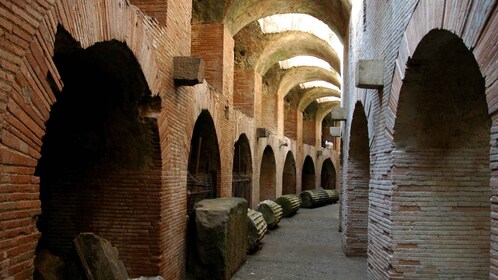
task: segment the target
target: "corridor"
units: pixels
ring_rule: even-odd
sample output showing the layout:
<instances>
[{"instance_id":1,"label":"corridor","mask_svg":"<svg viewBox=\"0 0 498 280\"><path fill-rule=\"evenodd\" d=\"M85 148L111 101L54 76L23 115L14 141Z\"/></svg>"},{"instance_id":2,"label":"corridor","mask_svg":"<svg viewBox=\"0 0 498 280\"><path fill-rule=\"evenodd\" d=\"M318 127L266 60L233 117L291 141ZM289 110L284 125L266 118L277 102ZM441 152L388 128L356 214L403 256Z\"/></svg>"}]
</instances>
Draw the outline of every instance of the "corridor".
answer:
<instances>
[{"instance_id":1,"label":"corridor","mask_svg":"<svg viewBox=\"0 0 498 280\"><path fill-rule=\"evenodd\" d=\"M301 208L296 215L290 218L283 218L278 228L270 232L264 237L262 249L249 256L246 262L234 276L232 280L288 280L292 279L335 280L353 280L366 279L367 270L365 257L345 257L341 249L341 234L338 230L339 203L318 208L312 209Z\"/></svg>"}]
</instances>

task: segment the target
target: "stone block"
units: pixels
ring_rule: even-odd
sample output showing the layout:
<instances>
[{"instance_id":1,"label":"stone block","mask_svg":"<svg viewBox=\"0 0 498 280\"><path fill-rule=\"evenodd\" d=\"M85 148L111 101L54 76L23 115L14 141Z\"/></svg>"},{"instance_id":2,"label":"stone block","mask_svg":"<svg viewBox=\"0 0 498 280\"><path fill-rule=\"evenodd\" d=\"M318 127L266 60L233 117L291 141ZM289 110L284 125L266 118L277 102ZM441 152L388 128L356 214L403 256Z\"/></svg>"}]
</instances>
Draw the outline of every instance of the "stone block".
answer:
<instances>
[{"instance_id":1,"label":"stone block","mask_svg":"<svg viewBox=\"0 0 498 280\"><path fill-rule=\"evenodd\" d=\"M345 109L344 108L336 107L331 110L331 119L334 121L345 121L347 118L347 114Z\"/></svg>"},{"instance_id":2,"label":"stone block","mask_svg":"<svg viewBox=\"0 0 498 280\"><path fill-rule=\"evenodd\" d=\"M384 60L359 60L357 64L355 81L356 87L370 89L378 89L384 87Z\"/></svg>"},{"instance_id":3,"label":"stone block","mask_svg":"<svg viewBox=\"0 0 498 280\"><path fill-rule=\"evenodd\" d=\"M203 83L205 75L205 65L203 60L199 57L174 57L174 73L173 77L175 86L192 86L198 84Z\"/></svg>"},{"instance_id":4,"label":"stone block","mask_svg":"<svg viewBox=\"0 0 498 280\"><path fill-rule=\"evenodd\" d=\"M259 138L268 138L269 136L269 130L266 128L257 128L256 133L256 137Z\"/></svg>"},{"instance_id":5,"label":"stone block","mask_svg":"<svg viewBox=\"0 0 498 280\"><path fill-rule=\"evenodd\" d=\"M86 275L89 280L98 280L102 279L111 280L127 280L129 277L123 263L119 260L117 249L107 240L92 233L80 233L74 241L77 252Z\"/></svg>"},{"instance_id":6,"label":"stone block","mask_svg":"<svg viewBox=\"0 0 498 280\"><path fill-rule=\"evenodd\" d=\"M341 131L340 127L330 127L330 135L333 137L341 137Z\"/></svg>"},{"instance_id":7,"label":"stone block","mask_svg":"<svg viewBox=\"0 0 498 280\"><path fill-rule=\"evenodd\" d=\"M247 213L248 205L246 200L242 198L230 198L205 199L196 204L195 209L196 239L197 254L195 265L195 275L196 279L230 279L231 277L246 260L247 246L247 232L248 228L247 219Z\"/></svg>"}]
</instances>

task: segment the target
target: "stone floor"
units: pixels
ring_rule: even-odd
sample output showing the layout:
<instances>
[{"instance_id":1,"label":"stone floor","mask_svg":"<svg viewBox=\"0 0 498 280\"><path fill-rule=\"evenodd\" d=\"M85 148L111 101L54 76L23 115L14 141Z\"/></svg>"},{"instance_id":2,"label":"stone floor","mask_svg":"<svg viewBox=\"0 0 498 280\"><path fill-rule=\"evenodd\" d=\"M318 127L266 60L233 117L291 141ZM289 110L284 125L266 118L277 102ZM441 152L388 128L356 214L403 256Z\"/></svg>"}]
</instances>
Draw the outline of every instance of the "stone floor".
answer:
<instances>
[{"instance_id":1,"label":"stone floor","mask_svg":"<svg viewBox=\"0 0 498 280\"><path fill-rule=\"evenodd\" d=\"M234 276L232 280L264 280L282 280L299 279L322 280L357 280L366 279L366 257L345 257L341 249L341 235L338 231L338 203L314 209L305 209L301 208L295 216L282 219L278 228L268 233L263 240L263 249L248 257L247 261Z\"/></svg>"}]
</instances>

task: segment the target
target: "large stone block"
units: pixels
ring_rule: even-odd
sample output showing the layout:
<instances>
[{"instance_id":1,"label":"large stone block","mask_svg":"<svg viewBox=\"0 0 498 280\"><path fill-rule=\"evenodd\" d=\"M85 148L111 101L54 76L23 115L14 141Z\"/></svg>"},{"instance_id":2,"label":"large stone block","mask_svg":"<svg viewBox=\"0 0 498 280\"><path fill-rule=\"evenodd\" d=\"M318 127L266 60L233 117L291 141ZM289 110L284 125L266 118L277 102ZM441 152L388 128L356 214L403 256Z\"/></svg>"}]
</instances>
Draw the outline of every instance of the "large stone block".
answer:
<instances>
[{"instance_id":1,"label":"large stone block","mask_svg":"<svg viewBox=\"0 0 498 280\"><path fill-rule=\"evenodd\" d=\"M341 128L339 127L330 127L330 135L333 137L341 137Z\"/></svg>"},{"instance_id":2,"label":"large stone block","mask_svg":"<svg viewBox=\"0 0 498 280\"><path fill-rule=\"evenodd\" d=\"M205 68L204 61L199 57L174 57L174 75L173 79L176 86L191 86L202 83L205 77Z\"/></svg>"},{"instance_id":3,"label":"large stone block","mask_svg":"<svg viewBox=\"0 0 498 280\"><path fill-rule=\"evenodd\" d=\"M384 87L384 60L359 60L357 64L356 75L356 87L362 88L373 89L378 89Z\"/></svg>"},{"instance_id":4,"label":"large stone block","mask_svg":"<svg viewBox=\"0 0 498 280\"><path fill-rule=\"evenodd\" d=\"M80 233L74 241L77 253L80 259L88 280L128 280L128 274L123 263L119 260L117 249L107 240L92 233Z\"/></svg>"},{"instance_id":5,"label":"large stone block","mask_svg":"<svg viewBox=\"0 0 498 280\"><path fill-rule=\"evenodd\" d=\"M230 279L231 277L246 260L247 244L247 211L248 205L246 200L241 198L218 198L216 199L208 199L198 202L195 207L196 241L197 252L195 268L195 275L196 279Z\"/></svg>"},{"instance_id":6,"label":"large stone block","mask_svg":"<svg viewBox=\"0 0 498 280\"><path fill-rule=\"evenodd\" d=\"M345 108L336 107L331 110L331 119L334 121L345 121L347 118L347 114Z\"/></svg>"}]
</instances>

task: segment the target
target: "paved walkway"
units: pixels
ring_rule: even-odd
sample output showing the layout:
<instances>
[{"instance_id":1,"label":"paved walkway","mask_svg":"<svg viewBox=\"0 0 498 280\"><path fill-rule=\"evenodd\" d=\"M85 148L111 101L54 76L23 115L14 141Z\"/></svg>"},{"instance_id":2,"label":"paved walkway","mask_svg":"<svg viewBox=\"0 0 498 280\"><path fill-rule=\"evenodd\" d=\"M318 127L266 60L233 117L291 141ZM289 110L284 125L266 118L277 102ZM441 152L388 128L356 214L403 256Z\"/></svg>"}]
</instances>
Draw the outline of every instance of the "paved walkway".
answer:
<instances>
[{"instance_id":1,"label":"paved walkway","mask_svg":"<svg viewBox=\"0 0 498 280\"><path fill-rule=\"evenodd\" d=\"M248 256L247 261L234 276L231 280L289 280L294 279L305 280L361 280L366 279L366 257L346 258L341 249L341 235L338 231L338 203L314 209L300 209L296 215L290 218L283 218L278 228L268 233L263 240L263 248L253 255Z\"/></svg>"}]
</instances>

